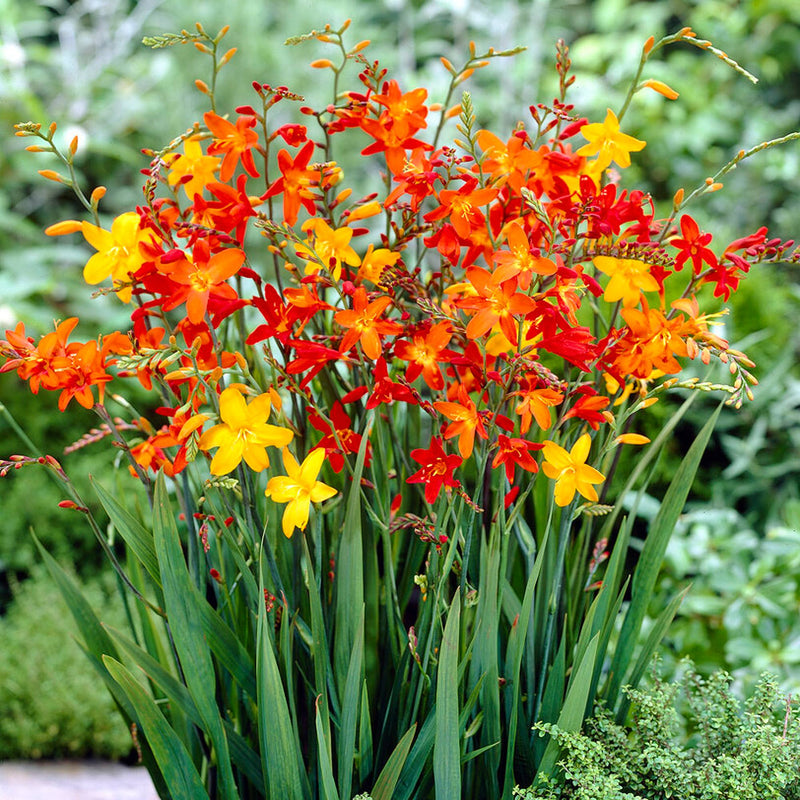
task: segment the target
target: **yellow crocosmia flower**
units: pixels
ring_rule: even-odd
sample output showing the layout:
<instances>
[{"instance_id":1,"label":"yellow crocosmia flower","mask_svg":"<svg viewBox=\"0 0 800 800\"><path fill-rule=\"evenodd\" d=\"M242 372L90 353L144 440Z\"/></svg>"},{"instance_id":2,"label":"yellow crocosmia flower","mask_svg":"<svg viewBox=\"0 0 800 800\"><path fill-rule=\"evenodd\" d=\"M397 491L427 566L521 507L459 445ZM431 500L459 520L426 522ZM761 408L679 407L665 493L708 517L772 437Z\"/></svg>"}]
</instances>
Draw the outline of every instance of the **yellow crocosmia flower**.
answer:
<instances>
[{"instance_id":1,"label":"yellow crocosmia flower","mask_svg":"<svg viewBox=\"0 0 800 800\"><path fill-rule=\"evenodd\" d=\"M265 493L267 497L278 503L288 503L283 515L282 528L286 538L291 537L295 528L305 529L308 522L311 502L321 502L334 496L337 490L317 480L318 475L325 458L325 448L317 448L311 451L300 465L288 449L283 449L283 461L287 476L276 476L269 480Z\"/></svg>"},{"instance_id":2,"label":"yellow crocosmia flower","mask_svg":"<svg viewBox=\"0 0 800 800\"><path fill-rule=\"evenodd\" d=\"M217 180L216 174L219 169L221 160L217 157L204 155L199 139L191 138L184 141L184 153L173 160L170 165L167 177L170 186L174 186L187 176L191 176L189 180L181 184L190 200L197 194L202 195L204 187L209 183Z\"/></svg>"},{"instance_id":3,"label":"yellow crocosmia flower","mask_svg":"<svg viewBox=\"0 0 800 800\"><path fill-rule=\"evenodd\" d=\"M379 283L381 274L386 267L395 265L400 258L400 253L384 248L374 249L374 245L370 244L361 262L357 277L360 281L367 280L376 285Z\"/></svg>"},{"instance_id":4,"label":"yellow crocosmia flower","mask_svg":"<svg viewBox=\"0 0 800 800\"><path fill-rule=\"evenodd\" d=\"M302 227L304 231L313 231L313 239L309 245L299 243L294 246L299 256L308 259L305 269L305 275L316 274L322 266L331 271L332 278L338 281L341 275L342 267L342 262L355 267L361 265L361 259L350 244L353 233L352 229L345 226L335 229L331 228L325 221L318 218L314 218L304 223Z\"/></svg>"},{"instance_id":5,"label":"yellow crocosmia flower","mask_svg":"<svg viewBox=\"0 0 800 800\"><path fill-rule=\"evenodd\" d=\"M641 151L647 143L621 132L618 119L612 110L608 108L606 117L603 123L593 123L582 126L580 132L589 142L576 152L577 155L588 156L597 155L597 169L604 169L614 162L623 169L631 165L629 153Z\"/></svg>"},{"instance_id":6,"label":"yellow crocosmia flower","mask_svg":"<svg viewBox=\"0 0 800 800\"><path fill-rule=\"evenodd\" d=\"M597 502L598 496L592 484L602 483L605 479L600 472L585 463L592 443L589 434L583 434L568 452L562 447L550 440L545 441L542 452L545 460L542 465L543 470L548 477L556 481L555 492L555 501L558 506L567 506L572 500L576 491L591 502Z\"/></svg>"},{"instance_id":7,"label":"yellow crocosmia flower","mask_svg":"<svg viewBox=\"0 0 800 800\"><path fill-rule=\"evenodd\" d=\"M601 272L611 276L603 296L606 301L611 303L621 300L625 308L633 308L639 304L641 292L652 292L659 291L660 287L657 281L650 273L648 264L640 260L634 259L625 259L607 256L597 256L592 261Z\"/></svg>"},{"instance_id":8,"label":"yellow crocosmia flower","mask_svg":"<svg viewBox=\"0 0 800 800\"><path fill-rule=\"evenodd\" d=\"M145 258L139 247L139 243L151 243L155 241L153 232L140 227L140 218L137 212L125 212L114 219L110 232L85 221L81 223L80 228L86 241L98 251L88 261L84 268L83 274L86 282L93 285L111 277L115 284L124 283L142 266ZM117 290L118 297L124 302L129 302L131 295L131 287L124 287Z\"/></svg>"},{"instance_id":9,"label":"yellow crocosmia flower","mask_svg":"<svg viewBox=\"0 0 800 800\"><path fill-rule=\"evenodd\" d=\"M197 444L202 451L218 448L210 464L210 472L215 475L223 475L231 472L244 460L252 470L261 471L269 466L269 459L266 450L266 446L285 447L292 439L294 434L291 430L266 423L270 412L270 395L266 393L257 396L248 404L238 386L230 386L221 393L219 401L221 422L203 433Z\"/></svg>"}]
</instances>

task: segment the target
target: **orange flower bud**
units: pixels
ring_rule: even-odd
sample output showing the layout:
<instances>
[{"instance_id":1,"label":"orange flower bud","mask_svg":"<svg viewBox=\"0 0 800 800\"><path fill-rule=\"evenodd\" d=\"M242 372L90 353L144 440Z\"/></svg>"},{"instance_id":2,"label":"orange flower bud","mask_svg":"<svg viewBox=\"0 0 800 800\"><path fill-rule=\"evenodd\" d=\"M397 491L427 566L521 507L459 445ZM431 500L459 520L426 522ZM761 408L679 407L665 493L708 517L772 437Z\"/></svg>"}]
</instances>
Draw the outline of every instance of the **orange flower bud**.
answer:
<instances>
[{"instance_id":1,"label":"orange flower bud","mask_svg":"<svg viewBox=\"0 0 800 800\"><path fill-rule=\"evenodd\" d=\"M38 172L42 177L55 182L62 183L66 180L55 171L47 169L48 170L39 170Z\"/></svg>"},{"instance_id":2,"label":"orange flower bud","mask_svg":"<svg viewBox=\"0 0 800 800\"><path fill-rule=\"evenodd\" d=\"M452 74L456 74L456 70L450 61L446 57L440 57L441 62L447 71Z\"/></svg>"},{"instance_id":3,"label":"orange flower bud","mask_svg":"<svg viewBox=\"0 0 800 800\"><path fill-rule=\"evenodd\" d=\"M344 32L349 28L352 21L349 17L348 19L346 19L342 26L340 30L340 34Z\"/></svg>"},{"instance_id":4,"label":"orange flower bud","mask_svg":"<svg viewBox=\"0 0 800 800\"><path fill-rule=\"evenodd\" d=\"M96 205L105 195L108 189L104 186L97 186L93 191L90 198L93 205Z\"/></svg>"},{"instance_id":5,"label":"orange flower bud","mask_svg":"<svg viewBox=\"0 0 800 800\"><path fill-rule=\"evenodd\" d=\"M57 128L57 126L56 122L51 122L51 123L48 129L51 138L54 134Z\"/></svg>"},{"instance_id":6,"label":"orange flower bud","mask_svg":"<svg viewBox=\"0 0 800 800\"><path fill-rule=\"evenodd\" d=\"M650 443L651 440L647 437L639 434L631 433L626 433L616 437L614 441L618 444L643 445Z\"/></svg>"},{"instance_id":7,"label":"orange flower bud","mask_svg":"<svg viewBox=\"0 0 800 800\"><path fill-rule=\"evenodd\" d=\"M461 104L457 104L448 109L445 113L445 118L450 119L458 116L462 113L462 108Z\"/></svg>"},{"instance_id":8,"label":"orange flower bud","mask_svg":"<svg viewBox=\"0 0 800 800\"><path fill-rule=\"evenodd\" d=\"M82 222L75 220L65 220L49 226L44 231L47 236L57 236L69 234L81 231L82 227Z\"/></svg>"},{"instance_id":9,"label":"orange flower bud","mask_svg":"<svg viewBox=\"0 0 800 800\"><path fill-rule=\"evenodd\" d=\"M351 49L350 54L352 55L358 53L364 49L370 44L370 40L366 39L359 42Z\"/></svg>"},{"instance_id":10,"label":"orange flower bud","mask_svg":"<svg viewBox=\"0 0 800 800\"><path fill-rule=\"evenodd\" d=\"M454 85L458 85L463 82L470 78L474 72L474 68L465 69L461 74L457 76L454 82Z\"/></svg>"},{"instance_id":11,"label":"orange flower bud","mask_svg":"<svg viewBox=\"0 0 800 800\"><path fill-rule=\"evenodd\" d=\"M70 152L73 156L75 154L78 148L78 138L76 134L71 141L69 147Z\"/></svg>"},{"instance_id":12,"label":"orange flower bud","mask_svg":"<svg viewBox=\"0 0 800 800\"><path fill-rule=\"evenodd\" d=\"M33 152L46 152L47 149L37 145L30 145L25 148L26 151ZM21 132L18 132L14 135L25 135Z\"/></svg>"},{"instance_id":13,"label":"orange flower bud","mask_svg":"<svg viewBox=\"0 0 800 800\"><path fill-rule=\"evenodd\" d=\"M683 201L684 197L684 188L679 188L676 192L673 199L673 205L675 209L679 208Z\"/></svg>"},{"instance_id":14,"label":"orange flower bud","mask_svg":"<svg viewBox=\"0 0 800 800\"><path fill-rule=\"evenodd\" d=\"M196 79L194 83L196 88L203 94L209 94L210 90L206 83L200 79Z\"/></svg>"},{"instance_id":15,"label":"orange flower bud","mask_svg":"<svg viewBox=\"0 0 800 800\"><path fill-rule=\"evenodd\" d=\"M213 52L206 45L201 42L195 41L193 43L196 49L197 49L201 52L208 54L210 54Z\"/></svg>"},{"instance_id":16,"label":"orange flower bud","mask_svg":"<svg viewBox=\"0 0 800 800\"><path fill-rule=\"evenodd\" d=\"M661 81L653 79L649 79L644 81L641 85L642 88L650 88L667 98L667 99L674 100L679 97L679 93L674 90L666 84Z\"/></svg>"},{"instance_id":17,"label":"orange flower bud","mask_svg":"<svg viewBox=\"0 0 800 800\"><path fill-rule=\"evenodd\" d=\"M376 201L371 201L355 208L351 212L348 217L348 222L352 222L374 216L380 213L382 209L381 205Z\"/></svg>"},{"instance_id":18,"label":"orange flower bud","mask_svg":"<svg viewBox=\"0 0 800 800\"><path fill-rule=\"evenodd\" d=\"M234 56L237 51L237 47L235 47L228 50L222 57L219 62L220 67L228 62Z\"/></svg>"},{"instance_id":19,"label":"orange flower bud","mask_svg":"<svg viewBox=\"0 0 800 800\"><path fill-rule=\"evenodd\" d=\"M311 62L310 66L315 69L330 68L334 68L333 62L328 59L318 59Z\"/></svg>"},{"instance_id":20,"label":"orange flower bud","mask_svg":"<svg viewBox=\"0 0 800 800\"><path fill-rule=\"evenodd\" d=\"M646 41L643 47L643 51L644 55L648 55L654 46L655 42L654 36L651 35Z\"/></svg>"}]
</instances>

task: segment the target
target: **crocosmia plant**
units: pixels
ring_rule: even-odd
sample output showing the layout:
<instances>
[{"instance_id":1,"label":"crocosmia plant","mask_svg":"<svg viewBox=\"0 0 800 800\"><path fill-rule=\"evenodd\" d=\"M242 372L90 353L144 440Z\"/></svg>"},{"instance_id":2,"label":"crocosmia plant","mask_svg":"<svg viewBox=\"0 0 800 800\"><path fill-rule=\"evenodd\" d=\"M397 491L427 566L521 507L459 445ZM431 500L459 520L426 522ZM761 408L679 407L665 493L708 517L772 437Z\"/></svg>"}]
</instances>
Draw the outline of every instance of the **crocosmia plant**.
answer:
<instances>
[{"instance_id":1,"label":"crocosmia plant","mask_svg":"<svg viewBox=\"0 0 800 800\"><path fill-rule=\"evenodd\" d=\"M120 547L112 543L53 456L9 455L1 470L40 461L65 484L65 513L84 514L127 589L130 631L104 628L65 573L42 552L79 624L85 649L128 722L161 797L296 800L511 798L516 787L558 781L558 743L531 728L541 722L576 731L598 700L624 721L628 708L620 687L638 683L681 598L676 596L640 637L658 567L719 410L688 449L637 552L629 547L635 510L656 455L697 393L717 390L733 406L751 396L752 363L715 328L719 309L756 262L789 259L788 247L762 229L731 242L715 243L686 210L736 164L786 137L743 151L694 191L677 193L667 219L658 218L652 197L626 182L625 170L647 144L625 128L625 112L638 91L656 92L679 103L671 87L646 75L653 54L677 41L704 49L745 71L688 29L645 46L624 107L590 120L568 102L571 63L564 43L556 47L560 97L525 109L514 130L482 129L466 83L473 72L517 52L469 51L461 68L442 58L451 88L441 101L388 75L363 41L350 45L346 24L289 40L328 42L331 55L310 64L334 86L329 105L315 111L287 87L253 83L252 104L227 109L207 82L196 82L209 104L203 117L161 150L145 150L142 204L111 219L100 213L106 188L82 189L72 167L78 141L62 152L54 142L55 125L19 124L16 132L63 165L40 174L75 190L88 218L55 222L46 233L86 240L85 282L130 308L130 328L79 341L73 316L36 341L20 322L0 343L3 372L16 373L34 392L57 391L62 410L74 402L96 411L102 423L81 445L113 442L126 460L120 476L93 481ZM198 27L147 41L154 48L189 42L210 58L213 78L235 53ZM676 386L686 391L653 442L638 431L645 411ZM335 155L360 151L371 186L354 190ZM712 361L730 371L730 386L705 377ZM122 488L140 482L150 506Z\"/></svg>"}]
</instances>

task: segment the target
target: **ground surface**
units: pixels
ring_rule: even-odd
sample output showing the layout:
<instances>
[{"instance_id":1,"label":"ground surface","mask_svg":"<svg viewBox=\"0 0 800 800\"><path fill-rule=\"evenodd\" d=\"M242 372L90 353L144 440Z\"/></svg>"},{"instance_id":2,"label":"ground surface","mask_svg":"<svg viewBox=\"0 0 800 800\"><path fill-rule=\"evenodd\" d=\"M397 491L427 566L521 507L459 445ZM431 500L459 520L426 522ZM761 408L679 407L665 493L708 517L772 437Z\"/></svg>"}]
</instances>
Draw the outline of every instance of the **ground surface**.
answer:
<instances>
[{"instance_id":1,"label":"ground surface","mask_svg":"<svg viewBox=\"0 0 800 800\"><path fill-rule=\"evenodd\" d=\"M97 761L55 761L27 762L9 761L0 763L0 799L5 800L159 800L145 769L141 767L128 767L120 764Z\"/></svg>"}]
</instances>

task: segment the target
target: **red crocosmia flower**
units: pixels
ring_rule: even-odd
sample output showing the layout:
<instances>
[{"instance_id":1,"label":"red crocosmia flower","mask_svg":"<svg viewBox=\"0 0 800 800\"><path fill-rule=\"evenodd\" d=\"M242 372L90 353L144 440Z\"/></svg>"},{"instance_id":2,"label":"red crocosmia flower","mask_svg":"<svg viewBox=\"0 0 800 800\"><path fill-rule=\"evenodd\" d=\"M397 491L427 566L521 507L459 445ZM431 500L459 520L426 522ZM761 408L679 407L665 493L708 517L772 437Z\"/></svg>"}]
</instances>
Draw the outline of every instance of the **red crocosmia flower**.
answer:
<instances>
[{"instance_id":1,"label":"red crocosmia flower","mask_svg":"<svg viewBox=\"0 0 800 800\"><path fill-rule=\"evenodd\" d=\"M417 404L417 400L409 387L403 384L393 382L389 377L386 361L381 357L377 359L373 372L374 385L366 404L366 409L372 409L383 403L390 404L395 401ZM353 395L352 391L349 395Z\"/></svg>"},{"instance_id":2,"label":"red crocosmia flower","mask_svg":"<svg viewBox=\"0 0 800 800\"><path fill-rule=\"evenodd\" d=\"M213 155L225 154L220 169L220 177L222 181L228 181L233 175L237 166L240 161L247 174L254 178L259 176L254 163L251 149L258 147L258 133L252 129L256 123L256 118L252 116L242 116L238 117L235 125L211 111L204 114L204 122L214 136L213 142L208 146L208 154Z\"/></svg>"},{"instance_id":3,"label":"red crocosmia flower","mask_svg":"<svg viewBox=\"0 0 800 800\"><path fill-rule=\"evenodd\" d=\"M290 226L295 224L301 204L309 214L315 214L315 207L314 196L309 187L319 185L322 175L320 169L309 169L309 164L314 151L314 145L313 141L308 141L293 159L286 149L281 149L277 155L277 163L282 176L273 182L263 197L265 199L283 193L283 213L284 221Z\"/></svg>"},{"instance_id":4,"label":"red crocosmia flower","mask_svg":"<svg viewBox=\"0 0 800 800\"><path fill-rule=\"evenodd\" d=\"M264 298L256 297L251 300L252 304L262 315L266 322L253 329L246 340L246 344L252 345L268 339L275 338L285 345L293 333L293 325L298 315L294 313L293 307L284 303L282 297L274 286L267 283L264 287Z\"/></svg>"},{"instance_id":5,"label":"red crocosmia flower","mask_svg":"<svg viewBox=\"0 0 800 800\"><path fill-rule=\"evenodd\" d=\"M227 233L235 231L234 235L239 244L243 243L249 217L256 217L254 206L260 204L260 198L253 198L247 195L246 190L247 176L239 175L236 187L214 181L206 187L217 200L208 202L196 194L193 204L197 216L203 215L203 222L207 227Z\"/></svg>"},{"instance_id":6,"label":"red crocosmia flower","mask_svg":"<svg viewBox=\"0 0 800 800\"><path fill-rule=\"evenodd\" d=\"M697 224L690 215L682 215L680 223L682 238L674 238L669 241L670 245L680 250L674 261L675 270L681 270L687 260L691 259L695 276L699 275L703 268L703 261L713 270L717 265L717 257L707 246L712 240L712 233L701 233Z\"/></svg>"},{"instance_id":7,"label":"red crocosmia flower","mask_svg":"<svg viewBox=\"0 0 800 800\"><path fill-rule=\"evenodd\" d=\"M288 363L286 369L287 373L295 375L305 373L300 383L300 387L305 387L330 361L342 359L343 357L339 350L333 349L318 343L304 340L293 339L288 342L295 351L296 357Z\"/></svg>"},{"instance_id":8,"label":"red crocosmia flower","mask_svg":"<svg viewBox=\"0 0 800 800\"><path fill-rule=\"evenodd\" d=\"M542 448L542 444L535 443L519 438L512 438L500 433L497 440L498 450L492 463L492 469L504 465L506 476L510 484L513 483L516 465L529 472L534 473L538 472L538 465L531 453Z\"/></svg>"},{"instance_id":9,"label":"red crocosmia flower","mask_svg":"<svg viewBox=\"0 0 800 800\"><path fill-rule=\"evenodd\" d=\"M397 358L410 362L406 370L406 381L413 382L421 373L425 382L432 390L439 391L444 387L444 380L438 363L449 359L452 354L446 347L452 336L450 323L444 321L433 325L427 325L413 332L411 340L398 340L395 344L394 353Z\"/></svg>"},{"instance_id":10,"label":"red crocosmia flower","mask_svg":"<svg viewBox=\"0 0 800 800\"><path fill-rule=\"evenodd\" d=\"M372 360L377 360L382 352L381 335L392 335L402 332L402 326L395 322L378 319L392 302L390 297L384 295L368 303L365 287L358 287L353 294L353 310L339 310L334 316L334 321L348 329L340 345L340 352L348 352L359 340L366 356Z\"/></svg>"},{"instance_id":11,"label":"red crocosmia flower","mask_svg":"<svg viewBox=\"0 0 800 800\"><path fill-rule=\"evenodd\" d=\"M191 260L185 257L175 261L161 261L158 265L159 270L168 274L171 280L180 286L178 290L163 303L163 310L168 311L185 302L188 319L196 325L202 322L208 308L210 296L226 300L234 300L238 297L234 289L226 281L238 271L245 258L245 253L237 248L228 248L211 255L206 239L199 239L194 246Z\"/></svg>"},{"instance_id":12,"label":"red crocosmia flower","mask_svg":"<svg viewBox=\"0 0 800 800\"><path fill-rule=\"evenodd\" d=\"M590 363L597 358L597 350L594 337L587 327L578 326L556 334L542 338L535 346L539 348L559 356L586 372L590 372Z\"/></svg>"},{"instance_id":13,"label":"red crocosmia flower","mask_svg":"<svg viewBox=\"0 0 800 800\"><path fill-rule=\"evenodd\" d=\"M293 147L298 147L307 140L307 130L306 126L299 124L288 123L275 130L271 138L281 136L287 144Z\"/></svg>"},{"instance_id":14,"label":"red crocosmia flower","mask_svg":"<svg viewBox=\"0 0 800 800\"><path fill-rule=\"evenodd\" d=\"M418 88L406 93L402 93L396 80L391 80L383 84L383 94L372 94L372 100L386 108L386 112L398 134L405 137L425 127L428 109L425 103L428 94L426 89Z\"/></svg>"},{"instance_id":15,"label":"red crocosmia flower","mask_svg":"<svg viewBox=\"0 0 800 800\"><path fill-rule=\"evenodd\" d=\"M480 415L474 403L469 396L465 387L460 383L457 392L457 402L437 402L433 404L436 409L451 421L443 434L446 439L458 436L458 446L461 456L465 459L471 455L474 445L474 439L476 432L482 439L488 439L488 435Z\"/></svg>"},{"instance_id":16,"label":"red crocosmia flower","mask_svg":"<svg viewBox=\"0 0 800 800\"><path fill-rule=\"evenodd\" d=\"M563 416L564 420L574 417L582 419L589 423L590 427L595 430L599 429L599 424L607 421L601 412L611 403L610 398L596 394L590 387L583 387L585 391Z\"/></svg>"},{"instance_id":17,"label":"red crocosmia flower","mask_svg":"<svg viewBox=\"0 0 800 800\"><path fill-rule=\"evenodd\" d=\"M344 466L344 455L359 452L362 441L362 436L351 429L351 419L344 410L341 402L337 400L332 406L329 416L330 421L323 419L318 412L312 410L309 414L309 422L316 429L324 434L315 447L325 449L328 461L335 472L340 473ZM371 459L371 445L367 441L364 465L368 466Z\"/></svg>"},{"instance_id":18,"label":"red crocosmia flower","mask_svg":"<svg viewBox=\"0 0 800 800\"><path fill-rule=\"evenodd\" d=\"M462 458L456 454L449 455L445 454L440 437L434 437L431 441L431 446L427 449L413 449L409 455L423 467L406 479L406 483L425 483L425 499L430 504L434 503L442 487L458 488L461 484L452 474L462 463Z\"/></svg>"}]
</instances>

